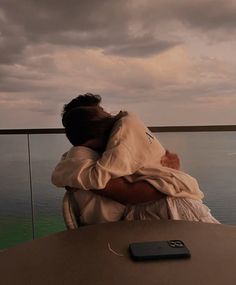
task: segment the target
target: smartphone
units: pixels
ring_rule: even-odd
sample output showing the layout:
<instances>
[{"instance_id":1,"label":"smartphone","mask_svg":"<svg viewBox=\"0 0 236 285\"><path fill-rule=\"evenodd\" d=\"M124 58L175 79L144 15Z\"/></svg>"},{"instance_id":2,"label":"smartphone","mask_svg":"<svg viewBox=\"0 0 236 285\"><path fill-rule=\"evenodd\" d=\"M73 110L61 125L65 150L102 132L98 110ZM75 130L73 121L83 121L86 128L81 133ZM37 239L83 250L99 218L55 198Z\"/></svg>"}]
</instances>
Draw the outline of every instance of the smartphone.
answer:
<instances>
[{"instance_id":1,"label":"smartphone","mask_svg":"<svg viewBox=\"0 0 236 285\"><path fill-rule=\"evenodd\" d=\"M147 242L133 243L129 245L129 251L131 256L133 260L139 261L146 260L166 259L185 258L190 258L191 255L189 250L185 245L183 241L179 240L171 240L167 241L157 241Z\"/></svg>"}]
</instances>

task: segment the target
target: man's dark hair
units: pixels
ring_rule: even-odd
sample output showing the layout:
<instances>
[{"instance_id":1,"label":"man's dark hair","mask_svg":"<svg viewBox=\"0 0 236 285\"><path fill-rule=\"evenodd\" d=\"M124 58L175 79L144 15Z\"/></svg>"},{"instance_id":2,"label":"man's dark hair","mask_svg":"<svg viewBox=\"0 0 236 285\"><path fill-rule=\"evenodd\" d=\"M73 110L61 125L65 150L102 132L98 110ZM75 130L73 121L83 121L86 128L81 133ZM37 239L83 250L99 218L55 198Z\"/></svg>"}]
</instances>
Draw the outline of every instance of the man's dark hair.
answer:
<instances>
[{"instance_id":1,"label":"man's dark hair","mask_svg":"<svg viewBox=\"0 0 236 285\"><path fill-rule=\"evenodd\" d=\"M111 128L114 122L114 117L101 117L99 114L99 110L97 106L89 106L87 107L78 107L73 109L66 113L64 117L65 127L65 132L68 139L72 145L77 146L81 145L91 139L101 138L102 136L106 137L108 135Z\"/></svg>"},{"instance_id":2,"label":"man's dark hair","mask_svg":"<svg viewBox=\"0 0 236 285\"><path fill-rule=\"evenodd\" d=\"M87 93L83 95L78 95L76 98L72 99L69 103L64 105L62 112L62 123L64 127L66 126L66 122L65 118L68 113L72 110L79 107L98 106L101 102L101 96L90 93Z\"/></svg>"}]
</instances>

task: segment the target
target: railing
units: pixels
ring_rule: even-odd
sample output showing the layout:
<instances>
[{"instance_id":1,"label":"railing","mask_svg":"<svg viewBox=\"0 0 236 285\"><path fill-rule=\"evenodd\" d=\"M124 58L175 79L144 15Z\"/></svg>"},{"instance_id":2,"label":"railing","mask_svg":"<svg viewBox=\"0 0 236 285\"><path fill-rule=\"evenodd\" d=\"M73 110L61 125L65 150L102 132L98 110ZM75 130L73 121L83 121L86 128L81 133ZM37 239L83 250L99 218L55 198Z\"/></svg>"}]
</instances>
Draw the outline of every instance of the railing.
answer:
<instances>
[{"instance_id":1,"label":"railing","mask_svg":"<svg viewBox=\"0 0 236 285\"><path fill-rule=\"evenodd\" d=\"M61 203L64 192L56 189L50 182L50 173L63 152L67 150L70 146L63 134L65 129L0 129L0 156L2 160L1 182L0 203L0 248L11 246L23 241L65 229L61 213ZM151 131L158 134L165 147L178 153L181 158L183 168L198 179L206 195L206 201L217 217L223 222L236 224L236 212L235 208L236 198L236 190L234 191L236 183L235 173L236 157L236 125L219 125L217 126L174 126L150 127ZM221 181L229 181L227 185Z\"/></svg>"},{"instance_id":2,"label":"railing","mask_svg":"<svg viewBox=\"0 0 236 285\"><path fill-rule=\"evenodd\" d=\"M153 132L211 132L232 131L236 131L236 125L206 125L202 126L150 126L149 129ZM60 134L65 132L63 128L49 128L51 129L45 128L37 129L0 129L0 135L3 134Z\"/></svg>"}]
</instances>

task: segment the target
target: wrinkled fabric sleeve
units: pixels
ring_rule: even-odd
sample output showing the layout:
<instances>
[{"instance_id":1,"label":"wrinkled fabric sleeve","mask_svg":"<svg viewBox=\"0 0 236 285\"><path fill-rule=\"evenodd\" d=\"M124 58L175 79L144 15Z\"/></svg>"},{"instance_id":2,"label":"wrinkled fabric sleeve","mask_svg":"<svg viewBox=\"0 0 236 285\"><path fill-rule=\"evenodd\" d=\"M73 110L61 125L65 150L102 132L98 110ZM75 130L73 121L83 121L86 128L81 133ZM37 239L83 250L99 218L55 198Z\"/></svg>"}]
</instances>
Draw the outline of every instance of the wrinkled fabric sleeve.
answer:
<instances>
[{"instance_id":1,"label":"wrinkled fabric sleeve","mask_svg":"<svg viewBox=\"0 0 236 285\"><path fill-rule=\"evenodd\" d=\"M148 129L144 125L136 116L128 115L117 121L111 132L106 149L101 156L97 160L92 154L93 151L86 153L75 152L68 156L58 164L54 172L52 182L59 187L69 186L86 190L93 189L104 189L109 180L120 177L132 175L138 170L149 163L148 160L152 159L155 154L157 161L165 151L164 149L156 139L148 133ZM76 147L71 150L78 150L89 149L84 147ZM155 150L158 149L158 154Z\"/></svg>"},{"instance_id":2,"label":"wrinkled fabric sleeve","mask_svg":"<svg viewBox=\"0 0 236 285\"><path fill-rule=\"evenodd\" d=\"M56 167L52 175L52 183L58 187L62 187L69 186L74 188L78 188L86 190L93 189L103 189L106 185L110 179L112 179L132 174L140 168L140 163L137 162L133 156L131 151L123 144L119 144L118 146L112 148L105 151L100 158L94 155L92 149L90 154L85 157L84 153L79 154L79 151L71 157L66 156L66 159L60 161Z\"/></svg>"}]
</instances>

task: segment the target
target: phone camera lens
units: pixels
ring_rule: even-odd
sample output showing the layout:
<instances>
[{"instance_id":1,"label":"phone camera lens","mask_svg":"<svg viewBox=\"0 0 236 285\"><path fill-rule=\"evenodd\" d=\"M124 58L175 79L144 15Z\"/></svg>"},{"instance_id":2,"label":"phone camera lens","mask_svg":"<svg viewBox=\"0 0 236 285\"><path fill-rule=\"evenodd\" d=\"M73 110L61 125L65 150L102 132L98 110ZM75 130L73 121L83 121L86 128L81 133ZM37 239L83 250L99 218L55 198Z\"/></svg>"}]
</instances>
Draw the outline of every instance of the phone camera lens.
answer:
<instances>
[{"instance_id":1,"label":"phone camera lens","mask_svg":"<svg viewBox=\"0 0 236 285\"><path fill-rule=\"evenodd\" d=\"M178 247L183 247L183 243L180 241L175 241L175 246Z\"/></svg>"},{"instance_id":2,"label":"phone camera lens","mask_svg":"<svg viewBox=\"0 0 236 285\"><path fill-rule=\"evenodd\" d=\"M169 245L174 248L179 248L184 246L182 242L178 240L171 240L173 241L169 241Z\"/></svg>"},{"instance_id":3,"label":"phone camera lens","mask_svg":"<svg viewBox=\"0 0 236 285\"><path fill-rule=\"evenodd\" d=\"M176 247L176 245L175 241L170 241L169 245L172 247Z\"/></svg>"}]
</instances>

